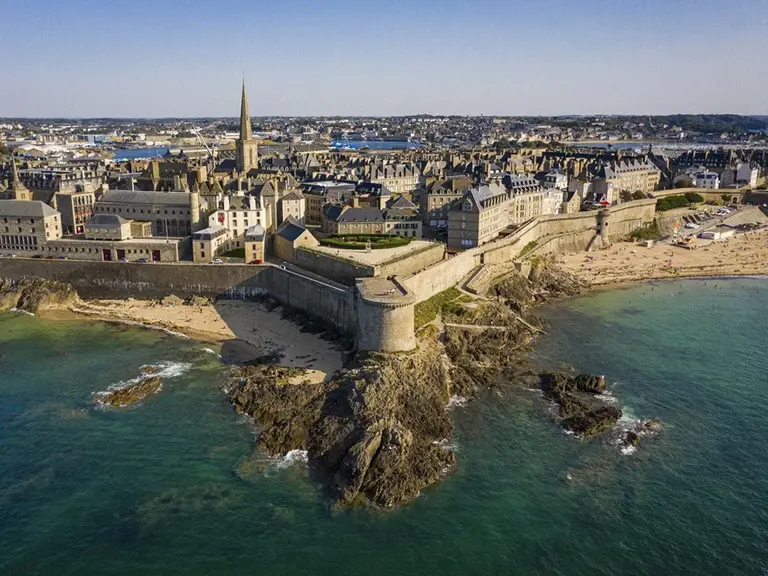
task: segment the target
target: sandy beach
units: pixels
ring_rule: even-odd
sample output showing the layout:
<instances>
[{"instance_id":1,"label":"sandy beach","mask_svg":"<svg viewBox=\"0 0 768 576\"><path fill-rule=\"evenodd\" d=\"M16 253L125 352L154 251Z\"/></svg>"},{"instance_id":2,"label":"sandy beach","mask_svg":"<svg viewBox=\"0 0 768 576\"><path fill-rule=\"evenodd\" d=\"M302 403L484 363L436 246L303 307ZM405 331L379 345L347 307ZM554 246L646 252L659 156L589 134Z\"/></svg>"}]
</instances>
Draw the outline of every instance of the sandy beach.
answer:
<instances>
[{"instance_id":1,"label":"sandy beach","mask_svg":"<svg viewBox=\"0 0 768 576\"><path fill-rule=\"evenodd\" d=\"M225 360L241 362L267 355L279 356L278 365L306 369L309 373L300 379L315 382L323 380L343 366L342 352L335 343L324 340L317 335L302 331L296 324L281 317L281 307L270 312L260 303L223 300L207 305L188 305L181 303L165 303L155 300L138 300L130 298L125 300L95 300L81 301L67 311L46 311L46 317L62 318L69 314L96 320L134 323L181 334L196 340L219 344Z\"/></svg>"},{"instance_id":2,"label":"sandy beach","mask_svg":"<svg viewBox=\"0 0 768 576\"><path fill-rule=\"evenodd\" d=\"M725 241L695 240L696 249L688 249L658 242L649 248L633 243L624 242L614 244L606 250L566 255L558 258L558 264L594 285L602 285L656 279L687 277L755 275L768 275L768 228L755 231L740 233Z\"/></svg>"}]
</instances>

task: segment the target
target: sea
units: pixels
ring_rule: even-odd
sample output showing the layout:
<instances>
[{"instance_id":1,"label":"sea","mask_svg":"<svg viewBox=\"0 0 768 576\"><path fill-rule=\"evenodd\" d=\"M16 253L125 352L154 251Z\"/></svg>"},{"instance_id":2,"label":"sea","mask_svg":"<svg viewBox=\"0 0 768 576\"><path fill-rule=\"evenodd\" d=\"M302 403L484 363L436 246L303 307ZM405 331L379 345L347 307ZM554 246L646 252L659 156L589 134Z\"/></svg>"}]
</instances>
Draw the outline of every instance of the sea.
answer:
<instances>
[{"instance_id":1,"label":"sea","mask_svg":"<svg viewBox=\"0 0 768 576\"><path fill-rule=\"evenodd\" d=\"M235 415L219 389L227 374L213 346L138 327L82 321L58 321L11 313L0 315L0 575L49 575L224 574L315 575L455 574L588 575L768 574L768 353L768 279L742 278L652 282L563 300L540 309L549 322L548 333L536 340L532 354L536 366L605 374L612 401L624 410L622 425L641 418L660 417L664 428L631 453L603 440L584 441L568 436L553 422L552 408L537 391L515 385L451 408L457 429L452 444L459 461L456 473L403 508L384 512L365 509L333 510L308 473L303 452L272 459L252 451L258 432L247 418ZM120 410L98 408L93 394L138 376L143 365L156 365L165 377L162 391L136 407Z\"/></svg>"},{"instance_id":2,"label":"sea","mask_svg":"<svg viewBox=\"0 0 768 576\"><path fill-rule=\"evenodd\" d=\"M113 153L113 159L116 161L121 161L137 159L153 159L165 156L170 149L166 147L146 147L148 148L124 149L115 149Z\"/></svg>"},{"instance_id":3,"label":"sea","mask_svg":"<svg viewBox=\"0 0 768 576\"><path fill-rule=\"evenodd\" d=\"M372 150L415 150L421 148L421 143L413 141L396 141L362 140L346 140L342 139L331 143L331 147L337 149L342 149L357 150L365 148Z\"/></svg>"}]
</instances>

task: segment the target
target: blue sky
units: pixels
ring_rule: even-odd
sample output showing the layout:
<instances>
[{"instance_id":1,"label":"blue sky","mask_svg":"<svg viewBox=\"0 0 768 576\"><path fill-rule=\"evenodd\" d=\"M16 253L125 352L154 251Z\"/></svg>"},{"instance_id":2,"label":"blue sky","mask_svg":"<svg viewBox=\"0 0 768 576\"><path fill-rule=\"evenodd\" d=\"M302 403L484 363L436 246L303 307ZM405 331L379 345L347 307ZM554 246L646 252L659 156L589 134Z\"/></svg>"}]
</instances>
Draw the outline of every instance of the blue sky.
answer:
<instances>
[{"instance_id":1,"label":"blue sky","mask_svg":"<svg viewBox=\"0 0 768 576\"><path fill-rule=\"evenodd\" d=\"M299 115L482 114L486 115L722 113L768 114L768 0L213 0L206 2L195 0L0 0L0 41L3 71L0 75L0 116L129 117L236 115L239 110L239 83L245 75L252 115Z\"/></svg>"}]
</instances>

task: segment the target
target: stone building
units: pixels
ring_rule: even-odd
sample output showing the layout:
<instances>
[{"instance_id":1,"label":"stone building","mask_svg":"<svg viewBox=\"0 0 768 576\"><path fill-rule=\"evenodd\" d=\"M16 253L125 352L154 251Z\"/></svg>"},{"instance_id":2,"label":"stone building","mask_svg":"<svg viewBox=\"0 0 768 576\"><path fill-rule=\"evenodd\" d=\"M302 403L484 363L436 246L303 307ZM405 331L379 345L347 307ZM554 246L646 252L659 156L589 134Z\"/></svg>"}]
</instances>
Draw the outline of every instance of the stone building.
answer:
<instances>
[{"instance_id":1,"label":"stone building","mask_svg":"<svg viewBox=\"0 0 768 576\"><path fill-rule=\"evenodd\" d=\"M455 250L460 250L479 246L496 238L502 230L509 225L509 203L510 195L503 186L495 184L471 189L465 193L461 201L455 204L448 212L449 219L448 226L448 247Z\"/></svg>"},{"instance_id":2,"label":"stone building","mask_svg":"<svg viewBox=\"0 0 768 576\"><path fill-rule=\"evenodd\" d=\"M211 261L225 251L229 240L230 232L227 228L219 225L213 225L192 234L192 251L193 261L197 263L211 263Z\"/></svg>"},{"instance_id":3,"label":"stone building","mask_svg":"<svg viewBox=\"0 0 768 576\"><path fill-rule=\"evenodd\" d=\"M245 240L245 262L259 264L265 261L266 231L263 226L256 225L246 229Z\"/></svg>"},{"instance_id":4,"label":"stone building","mask_svg":"<svg viewBox=\"0 0 768 576\"><path fill-rule=\"evenodd\" d=\"M62 238L61 219L60 214L55 210L41 201L27 200L0 200L0 252L9 252L21 255L39 253L48 241Z\"/></svg>"},{"instance_id":5,"label":"stone building","mask_svg":"<svg viewBox=\"0 0 768 576\"><path fill-rule=\"evenodd\" d=\"M93 240L126 240L132 238L131 227L131 221L123 218L116 214L99 214L92 217L84 226L84 235L86 239Z\"/></svg>"},{"instance_id":6,"label":"stone building","mask_svg":"<svg viewBox=\"0 0 768 576\"><path fill-rule=\"evenodd\" d=\"M60 192L55 195L56 208L61 214L62 225L64 234L82 234L86 223L94 214L95 195L93 192L79 191L69 191L67 192Z\"/></svg>"},{"instance_id":7,"label":"stone building","mask_svg":"<svg viewBox=\"0 0 768 576\"><path fill-rule=\"evenodd\" d=\"M371 168L370 175L368 179L370 183L380 184L387 187L394 194L409 194L423 185L423 179L420 169L414 165L405 163L398 164L385 164L381 166L375 166Z\"/></svg>"},{"instance_id":8,"label":"stone building","mask_svg":"<svg viewBox=\"0 0 768 576\"><path fill-rule=\"evenodd\" d=\"M303 226L305 224L306 202L304 195L298 190L293 190L284 195L279 201L279 215L278 220L281 223L290 217Z\"/></svg>"},{"instance_id":9,"label":"stone building","mask_svg":"<svg viewBox=\"0 0 768 576\"><path fill-rule=\"evenodd\" d=\"M445 229L448 225L448 212L452 203L462 199L466 192L474 186L473 180L466 176L456 176L450 178L431 181L418 195L418 200L424 223L433 229Z\"/></svg>"},{"instance_id":10,"label":"stone building","mask_svg":"<svg viewBox=\"0 0 768 576\"><path fill-rule=\"evenodd\" d=\"M291 261L295 260L296 249L300 247L314 247L319 246L319 242L315 238L307 229L289 218L280 225L275 236L275 255L279 258L287 261Z\"/></svg>"},{"instance_id":11,"label":"stone building","mask_svg":"<svg viewBox=\"0 0 768 576\"><path fill-rule=\"evenodd\" d=\"M247 194L241 191L235 194L222 194L218 207L209 217L208 226L221 226L227 229L229 233L226 242L228 251L244 247L246 229L257 224L268 230L272 225L272 217L271 212L265 204L264 197L260 194Z\"/></svg>"},{"instance_id":12,"label":"stone building","mask_svg":"<svg viewBox=\"0 0 768 576\"><path fill-rule=\"evenodd\" d=\"M615 161L601 165L596 176L592 181L592 187L591 194L599 198L605 197L609 203L614 204L618 202L622 192L649 194L657 189L661 179L661 171L652 162L635 159Z\"/></svg>"},{"instance_id":13,"label":"stone building","mask_svg":"<svg viewBox=\"0 0 768 576\"><path fill-rule=\"evenodd\" d=\"M94 214L105 213L117 214L127 219L152 222L152 236L159 237L183 237L190 236L193 230L198 228L200 223L200 214L199 197L196 193L182 192L153 192L133 190L109 190L94 204Z\"/></svg>"}]
</instances>

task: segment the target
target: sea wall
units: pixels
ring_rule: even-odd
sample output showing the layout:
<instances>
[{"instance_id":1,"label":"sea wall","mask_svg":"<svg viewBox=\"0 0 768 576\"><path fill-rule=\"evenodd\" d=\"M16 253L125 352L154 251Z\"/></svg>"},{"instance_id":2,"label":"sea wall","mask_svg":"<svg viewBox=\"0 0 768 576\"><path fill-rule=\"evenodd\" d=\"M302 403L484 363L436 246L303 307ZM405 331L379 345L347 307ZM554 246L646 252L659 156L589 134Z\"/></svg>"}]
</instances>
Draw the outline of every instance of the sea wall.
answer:
<instances>
[{"instance_id":1,"label":"sea wall","mask_svg":"<svg viewBox=\"0 0 768 576\"><path fill-rule=\"evenodd\" d=\"M598 231L598 210L573 214L547 215L530 220L509 236L460 253L409 277L405 281L419 303L448 288L454 286L481 264L503 264L519 258L525 247L533 246L527 254L544 254L570 252L584 250ZM656 199L646 199L626 203L611 207L608 222L608 237L613 240L623 238L644 224L654 219Z\"/></svg>"},{"instance_id":2,"label":"sea wall","mask_svg":"<svg viewBox=\"0 0 768 576\"><path fill-rule=\"evenodd\" d=\"M183 297L191 295L214 296L236 299L247 299L268 293L283 304L303 310L309 314L328 322L344 332L355 334L357 329L354 290L339 286L271 265L243 265L143 264L76 261L71 260L7 259L0 259L0 277L15 280L29 276L72 283L83 297L120 298L158 298L171 294Z\"/></svg>"}]
</instances>

